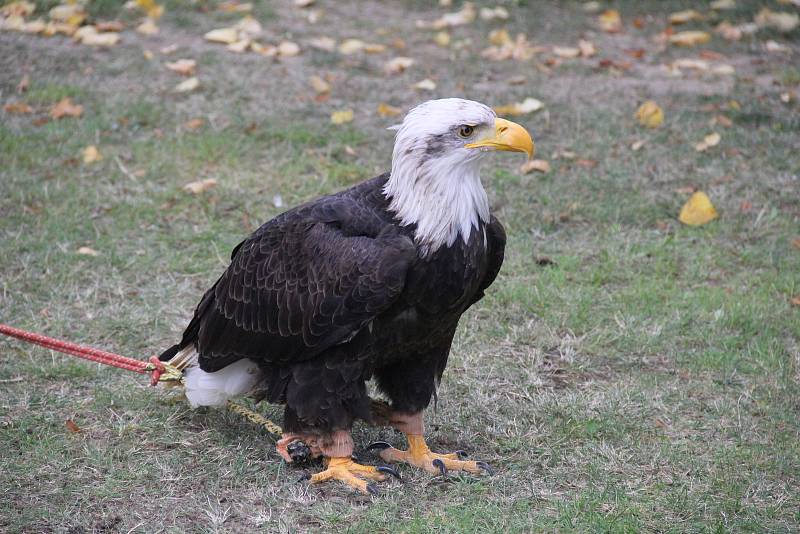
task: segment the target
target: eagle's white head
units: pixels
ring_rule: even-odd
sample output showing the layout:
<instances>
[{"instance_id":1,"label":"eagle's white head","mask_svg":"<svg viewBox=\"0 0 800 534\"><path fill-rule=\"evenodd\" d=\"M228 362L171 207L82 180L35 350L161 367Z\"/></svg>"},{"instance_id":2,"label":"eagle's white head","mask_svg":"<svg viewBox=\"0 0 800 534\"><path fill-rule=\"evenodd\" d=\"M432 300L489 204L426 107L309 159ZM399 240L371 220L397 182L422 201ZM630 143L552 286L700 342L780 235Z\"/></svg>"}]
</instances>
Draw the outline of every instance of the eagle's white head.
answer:
<instances>
[{"instance_id":1,"label":"eagle's white head","mask_svg":"<svg viewBox=\"0 0 800 534\"><path fill-rule=\"evenodd\" d=\"M443 245L452 246L459 234L466 243L474 227L489 220L489 207L486 193L481 184L479 173L480 162L489 151L497 150L525 152L531 158L535 148L529 133L519 125L497 117L492 109L478 102L455 98L427 101L415 107L406 116L401 124L390 128L397 130L393 154L391 174L384 188L384 193L390 201L389 207L403 225L416 224L415 239L424 256L435 251Z\"/></svg>"}]
</instances>

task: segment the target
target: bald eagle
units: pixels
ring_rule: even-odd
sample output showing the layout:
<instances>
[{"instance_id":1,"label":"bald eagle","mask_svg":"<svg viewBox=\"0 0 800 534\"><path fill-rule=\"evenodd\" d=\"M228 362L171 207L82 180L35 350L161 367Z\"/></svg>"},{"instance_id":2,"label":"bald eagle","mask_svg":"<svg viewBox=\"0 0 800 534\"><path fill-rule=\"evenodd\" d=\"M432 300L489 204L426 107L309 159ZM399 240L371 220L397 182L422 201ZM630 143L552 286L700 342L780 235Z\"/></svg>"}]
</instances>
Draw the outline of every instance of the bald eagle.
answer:
<instances>
[{"instance_id":1,"label":"bald eagle","mask_svg":"<svg viewBox=\"0 0 800 534\"><path fill-rule=\"evenodd\" d=\"M407 435L408 450L399 450L382 441L373 445L385 462L406 462L434 474L451 470L478 473L489 470L486 463L462 460L459 454L432 453L424 439L423 411L428 407L444 371L458 322L464 311L481 299L497 275L503 261L506 236L502 224L490 214L489 203L479 175L479 163L489 151L518 151L533 155L534 145L529 133L519 125L497 117L491 108L473 101L450 98L425 102L412 109L396 129L391 171L341 192L302 204L268 221L233 250L229 267L202 298L180 342L162 353L162 361L175 358L190 362L185 371L185 392L192 405L223 405L230 397L260 393L259 397L285 405L283 435L276 447L285 461L293 462L292 446L302 440L314 456L324 456L325 469L309 478L314 483L337 479L363 492L376 493L375 482L397 472L389 466L362 466L352 459L354 445L350 431L355 419L375 420L365 383L372 378L390 403L384 421Z\"/></svg>"}]
</instances>

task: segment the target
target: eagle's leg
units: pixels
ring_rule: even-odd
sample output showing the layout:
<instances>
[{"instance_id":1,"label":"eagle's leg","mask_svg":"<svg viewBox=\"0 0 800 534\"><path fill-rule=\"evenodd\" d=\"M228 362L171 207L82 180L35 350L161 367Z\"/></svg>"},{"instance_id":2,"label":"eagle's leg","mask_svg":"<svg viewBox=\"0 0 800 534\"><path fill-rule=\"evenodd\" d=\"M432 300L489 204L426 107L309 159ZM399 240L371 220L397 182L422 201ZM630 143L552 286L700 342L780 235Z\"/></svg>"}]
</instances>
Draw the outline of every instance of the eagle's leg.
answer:
<instances>
[{"instance_id":1,"label":"eagle's leg","mask_svg":"<svg viewBox=\"0 0 800 534\"><path fill-rule=\"evenodd\" d=\"M406 435L408 443L408 450L399 450L384 442L375 442L369 446L367 450L380 450L380 455L383 460L390 462L404 462L423 469L432 474L445 474L449 471L463 471L478 474L484 471L492 475L492 470L485 462L477 461L467 461L460 459L466 455L463 451L441 454L432 452L426 444L424 437L423 411L412 414L407 414L395 412L390 416L390 423L393 427Z\"/></svg>"},{"instance_id":2,"label":"eagle's leg","mask_svg":"<svg viewBox=\"0 0 800 534\"><path fill-rule=\"evenodd\" d=\"M291 463L295 461L292 445L303 441L313 457L323 456L326 468L322 471L313 475L306 475L300 480L307 479L313 484L333 480L338 480L363 493L372 494L378 494L377 486L366 480L384 481L387 473L399 478L399 474L392 468L385 466L367 466L356 463L352 458L353 448L353 441L349 431L340 430L327 434L307 434L285 433L277 444L277 450L286 461Z\"/></svg>"}]
</instances>

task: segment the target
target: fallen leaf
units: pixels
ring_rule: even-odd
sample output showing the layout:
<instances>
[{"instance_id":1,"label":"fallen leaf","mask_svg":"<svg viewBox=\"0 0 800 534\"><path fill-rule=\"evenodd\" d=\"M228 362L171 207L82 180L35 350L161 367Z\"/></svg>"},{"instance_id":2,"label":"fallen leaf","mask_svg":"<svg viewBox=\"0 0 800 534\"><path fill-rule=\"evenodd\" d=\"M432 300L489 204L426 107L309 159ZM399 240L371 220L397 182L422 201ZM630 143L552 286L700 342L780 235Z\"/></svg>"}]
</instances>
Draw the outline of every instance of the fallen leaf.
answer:
<instances>
[{"instance_id":1,"label":"fallen leaf","mask_svg":"<svg viewBox=\"0 0 800 534\"><path fill-rule=\"evenodd\" d=\"M190 76L194 75L196 66L196 61L192 59L180 59L174 62L169 62L165 64L166 68L181 75L186 76Z\"/></svg>"},{"instance_id":2,"label":"fallen leaf","mask_svg":"<svg viewBox=\"0 0 800 534\"><path fill-rule=\"evenodd\" d=\"M123 31L125 26L122 22L114 20L115 21L100 21L95 24L95 28L96 28L98 32L119 32Z\"/></svg>"},{"instance_id":3,"label":"fallen leaf","mask_svg":"<svg viewBox=\"0 0 800 534\"><path fill-rule=\"evenodd\" d=\"M534 171L544 173L550 172L551 167L548 161L540 159L534 159L524 163L520 166L519 171L523 174L528 174Z\"/></svg>"},{"instance_id":4,"label":"fallen leaf","mask_svg":"<svg viewBox=\"0 0 800 534\"><path fill-rule=\"evenodd\" d=\"M793 247L799 250L800 250L800 237L796 237L792 239L791 244Z\"/></svg>"},{"instance_id":5,"label":"fallen leaf","mask_svg":"<svg viewBox=\"0 0 800 534\"><path fill-rule=\"evenodd\" d=\"M680 222L692 226L697 226L705 224L717 218L718 214L707 195L701 191L697 191L691 196L681 209L679 216Z\"/></svg>"},{"instance_id":6,"label":"fallen leaf","mask_svg":"<svg viewBox=\"0 0 800 534\"><path fill-rule=\"evenodd\" d=\"M20 80L16 88L17 93L20 94L24 93L28 88L30 84L30 79L28 74L24 74Z\"/></svg>"},{"instance_id":7,"label":"fallen leaf","mask_svg":"<svg viewBox=\"0 0 800 534\"><path fill-rule=\"evenodd\" d=\"M598 16L598 22L601 29L606 32L611 33L616 33L622 30L622 21L619 12L616 10L611 9L604 12Z\"/></svg>"},{"instance_id":8,"label":"fallen leaf","mask_svg":"<svg viewBox=\"0 0 800 534\"><path fill-rule=\"evenodd\" d=\"M222 28L209 31L204 35L204 39L208 41L225 44L229 44L237 42L239 38L237 29L228 27L229 28Z\"/></svg>"},{"instance_id":9,"label":"fallen leaf","mask_svg":"<svg viewBox=\"0 0 800 534\"><path fill-rule=\"evenodd\" d=\"M741 28L737 26L733 26L729 21L723 21L715 27L714 31L719 34L725 39L731 41L737 41L741 39L743 35L743 32Z\"/></svg>"},{"instance_id":10,"label":"fallen leaf","mask_svg":"<svg viewBox=\"0 0 800 534\"><path fill-rule=\"evenodd\" d=\"M503 46L508 45L514 43L509 33L506 29L502 28L500 29L496 29L491 31L488 36L488 39L491 44L497 46Z\"/></svg>"},{"instance_id":11,"label":"fallen leaf","mask_svg":"<svg viewBox=\"0 0 800 534\"><path fill-rule=\"evenodd\" d=\"M711 147L717 146L721 142L721 137L718 133L714 132L713 133L706 135L703 140L695 145L695 151L701 152L706 150Z\"/></svg>"},{"instance_id":12,"label":"fallen leaf","mask_svg":"<svg viewBox=\"0 0 800 534\"><path fill-rule=\"evenodd\" d=\"M380 103L377 109L378 114L383 117L394 117L400 115L402 111L400 108L391 105L386 103Z\"/></svg>"},{"instance_id":13,"label":"fallen leaf","mask_svg":"<svg viewBox=\"0 0 800 534\"><path fill-rule=\"evenodd\" d=\"M350 146L349 145L345 145L344 147L344 151L348 156L355 157L357 156L357 152Z\"/></svg>"},{"instance_id":14,"label":"fallen leaf","mask_svg":"<svg viewBox=\"0 0 800 534\"><path fill-rule=\"evenodd\" d=\"M178 50L181 47L177 44L172 44L163 47L159 49L159 52L163 55L170 55Z\"/></svg>"},{"instance_id":15,"label":"fallen leaf","mask_svg":"<svg viewBox=\"0 0 800 534\"><path fill-rule=\"evenodd\" d=\"M159 29L152 18L146 18L141 24L136 27L135 31L141 34L146 35L154 35L158 33Z\"/></svg>"},{"instance_id":16,"label":"fallen leaf","mask_svg":"<svg viewBox=\"0 0 800 534\"><path fill-rule=\"evenodd\" d=\"M509 13L503 6L498 6L493 8L481 8L479 14L481 19L488 21L498 19L505 20L509 18Z\"/></svg>"},{"instance_id":17,"label":"fallen leaf","mask_svg":"<svg viewBox=\"0 0 800 534\"><path fill-rule=\"evenodd\" d=\"M336 41L330 37L322 36L324 37L313 38L308 41L309 46L321 50L329 52L333 52L336 48Z\"/></svg>"},{"instance_id":18,"label":"fallen leaf","mask_svg":"<svg viewBox=\"0 0 800 534\"><path fill-rule=\"evenodd\" d=\"M466 2L460 11L446 14L431 22L417 20L415 25L419 28L440 30L449 27L458 26L468 24L475 20L477 15L475 7L471 2Z\"/></svg>"},{"instance_id":19,"label":"fallen leaf","mask_svg":"<svg viewBox=\"0 0 800 534\"><path fill-rule=\"evenodd\" d=\"M8 103L3 106L3 110L7 113L12 114L26 114L34 112L33 108L24 102L19 101L17 102Z\"/></svg>"},{"instance_id":20,"label":"fallen leaf","mask_svg":"<svg viewBox=\"0 0 800 534\"><path fill-rule=\"evenodd\" d=\"M352 109L348 109L332 112L330 119L332 124L339 125L347 123L352 122L354 118L354 113Z\"/></svg>"},{"instance_id":21,"label":"fallen leaf","mask_svg":"<svg viewBox=\"0 0 800 534\"><path fill-rule=\"evenodd\" d=\"M581 55L581 49L573 47L568 47L554 46L552 50L553 54L559 57L564 58L575 58Z\"/></svg>"},{"instance_id":22,"label":"fallen leaf","mask_svg":"<svg viewBox=\"0 0 800 534\"><path fill-rule=\"evenodd\" d=\"M412 85L413 89L424 91L432 91L436 89L436 83L429 78L420 81Z\"/></svg>"},{"instance_id":23,"label":"fallen leaf","mask_svg":"<svg viewBox=\"0 0 800 534\"><path fill-rule=\"evenodd\" d=\"M693 21L702 21L703 17L701 13L693 9L688 9L670 14L668 19L669 23L674 25L683 24Z\"/></svg>"},{"instance_id":24,"label":"fallen leaf","mask_svg":"<svg viewBox=\"0 0 800 534\"><path fill-rule=\"evenodd\" d=\"M238 39L240 40L246 38L256 38L262 33L263 29L262 25L254 17L247 15L240 20L233 28L238 31Z\"/></svg>"},{"instance_id":25,"label":"fallen leaf","mask_svg":"<svg viewBox=\"0 0 800 534\"><path fill-rule=\"evenodd\" d=\"M715 124L719 124L724 127L732 127L733 125L733 121L729 118L727 116L723 115L719 114L721 115L716 115L713 119L713 123Z\"/></svg>"},{"instance_id":26,"label":"fallen leaf","mask_svg":"<svg viewBox=\"0 0 800 534\"><path fill-rule=\"evenodd\" d=\"M217 9L224 12L239 13L250 12L253 8L253 4L249 2L245 3L239 3L238 0L230 0L220 3Z\"/></svg>"},{"instance_id":27,"label":"fallen leaf","mask_svg":"<svg viewBox=\"0 0 800 534\"><path fill-rule=\"evenodd\" d=\"M200 194L215 187L217 184L217 180L212 178L191 182L184 185L182 189L187 192L195 195Z\"/></svg>"},{"instance_id":28,"label":"fallen leaf","mask_svg":"<svg viewBox=\"0 0 800 534\"><path fill-rule=\"evenodd\" d=\"M720 75L731 75L735 74L735 69L732 65L726 64L720 64L712 67L711 70L712 73Z\"/></svg>"},{"instance_id":29,"label":"fallen leaf","mask_svg":"<svg viewBox=\"0 0 800 534\"><path fill-rule=\"evenodd\" d=\"M800 306L800 295L796 295L790 299L790 304L795 307Z\"/></svg>"},{"instance_id":30,"label":"fallen leaf","mask_svg":"<svg viewBox=\"0 0 800 534\"><path fill-rule=\"evenodd\" d=\"M300 49L299 45L291 41L283 41L277 46L278 52L279 57L292 57L296 56L300 53Z\"/></svg>"},{"instance_id":31,"label":"fallen leaf","mask_svg":"<svg viewBox=\"0 0 800 534\"><path fill-rule=\"evenodd\" d=\"M787 53L791 51L791 48L788 46L777 42L773 40L768 40L764 45L765 50L769 52L778 53Z\"/></svg>"},{"instance_id":32,"label":"fallen leaf","mask_svg":"<svg viewBox=\"0 0 800 534\"><path fill-rule=\"evenodd\" d=\"M184 123L184 127L188 130L193 131L198 129L202 127L205 123L204 119L200 118L194 118Z\"/></svg>"},{"instance_id":33,"label":"fallen leaf","mask_svg":"<svg viewBox=\"0 0 800 534\"><path fill-rule=\"evenodd\" d=\"M594 56L598 52L595 46L592 42L582 39L578 41L578 47L580 50L581 56L586 58Z\"/></svg>"},{"instance_id":34,"label":"fallen leaf","mask_svg":"<svg viewBox=\"0 0 800 534\"><path fill-rule=\"evenodd\" d=\"M74 26L78 26L86 19L88 15L83 6L77 3L72 3L70 4L60 4L50 9L49 14L50 19L53 21L59 22Z\"/></svg>"},{"instance_id":35,"label":"fallen leaf","mask_svg":"<svg viewBox=\"0 0 800 534\"><path fill-rule=\"evenodd\" d=\"M180 93L193 91L199 87L199 81L197 77L191 77L175 86L173 90L175 92Z\"/></svg>"},{"instance_id":36,"label":"fallen leaf","mask_svg":"<svg viewBox=\"0 0 800 534\"><path fill-rule=\"evenodd\" d=\"M388 74L396 74L401 73L411 66L415 63L414 59L407 57L396 57L384 64L384 71Z\"/></svg>"},{"instance_id":37,"label":"fallen leaf","mask_svg":"<svg viewBox=\"0 0 800 534\"><path fill-rule=\"evenodd\" d=\"M64 117L80 117L83 112L83 106L74 104L69 97L65 97L53 106L50 111L50 116L54 119L60 119Z\"/></svg>"},{"instance_id":38,"label":"fallen leaf","mask_svg":"<svg viewBox=\"0 0 800 534\"><path fill-rule=\"evenodd\" d=\"M800 25L800 15L795 13L781 12L774 12L768 8L764 8L755 16L754 21L756 25L762 28L771 28L783 33L788 33L792 31Z\"/></svg>"},{"instance_id":39,"label":"fallen leaf","mask_svg":"<svg viewBox=\"0 0 800 534\"><path fill-rule=\"evenodd\" d=\"M309 80L310 84L314 90L318 94L325 94L330 92L331 88L330 84L321 77L313 74Z\"/></svg>"},{"instance_id":40,"label":"fallen leaf","mask_svg":"<svg viewBox=\"0 0 800 534\"><path fill-rule=\"evenodd\" d=\"M85 164L89 164L97 162L103 160L102 156L99 151L95 145L90 145L82 150L82 159Z\"/></svg>"},{"instance_id":41,"label":"fallen leaf","mask_svg":"<svg viewBox=\"0 0 800 534\"><path fill-rule=\"evenodd\" d=\"M359 39L349 38L351 39L347 39L340 44L338 48L339 53L346 55L354 54L363 50L367 43Z\"/></svg>"},{"instance_id":42,"label":"fallen leaf","mask_svg":"<svg viewBox=\"0 0 800 534\"><path fill-rule=\"evenodd\" d=\"M578 159L576 162L577 165L584 168L594 168L598 164L597 160L587 159Z\"/></svg>"},{"instance_id":43,"label":"fallen leaf","mask_svg":"<svg viewBox=\"0 0 800 534\"><path fill-rule=\"evenodd\" d=\"M716 0L710 3L710 8L714 10L731 10L736 8L735 0Z\"/></svg>"},{"instance_id":44,"label":"fallen leaf","mask_svg":"<svg viewBox=\"0 0 800 534\"><path fill-rule=\"evenodd\" d=\"M681 31L669 36L668 41L673 45L689 47L707 43L711 40L711 34L704 31Z\"/></svg>"},{"instance_id":45,"label":"fallen leaf","mask_svg":"<svg viewBox=\"0 0 800 534\"><path fill-rule=\"evenodd\" d=\"M65 424L68 430L74 433L80 433L81 431L80 427L72 420L70 419L66 419Z\"/></svg>"},{"instance_id":46,"label":"fallen leaf","mask_svg":"<svg viewBox=\"0 0 800 534\"><path fill-rule=\"evenodd\" d=\"M630 147L632 151L637 151L641 149L647 141L643 140L638 140L634 142L633 142Z\"/></svg>"},{"instance_id":47,"label":"fallen leaf","mask_svg":"<svg viewBox=\"0 0 800 534\"><path fill-rule=\"evenodd\" d=\"M512 116L517 115L522 115L532 113L538 111L544 107L543 103L537 99L528 96L524 101L516 103L494 107L495 113L499 115L508 115Z\"/></svg>"},{"instance_id":48,"label":"fallen leaf","mask_svg":"<svg viewBox=\"0 0 800 534\"><path fill-rule=\"evenodd\" d=\"M250 42L250 46L251 50L263 56L268 57L276 57L278 54L278 47L268 44L263 44L256 42ZM237 43L233 43L228 45L228 47L234 46Z\"/></svg>"},{"instance_id":49,"label":"fallen leaf","mask_svg":"<svg viewBox=\"0 0 800 534\"><path fill-rule=\"evenodd\" d=\"M147 50L143 50L143 55L148 61L153 59L154 58L154 54L151 51Z\"/></svg>"},{"instance_id":50,"label":"fallen leaf","mask_svg":"<svg viewBox=\"0 0 800 534\"><path fill-rule=\"evenodd\" d=\"M297 7L303 8L308 7L314 4L316 0L294 0L294 5Z\"/></svg>"},{"instance_id":51,"label":"fallen leaf","mask_svg":"<svg viewBox=\"0 0 800 534\"><path fill-rule=\"evenodd\" d=\"M77 254L96 257L100 255L100 253L94 249L90 247L86 246L83 246L77 249Z\"/></svg>"},{"instance_id":52,"label":"fallen leaf","mask_svg":"<svg viewBox=\"0 0 800 534\"><path fill-rule=\"evenodd\" d=\"M436 33L434 37L434 41L437 45L441 47L448 47L451 41L451 37L449 33L445 31L441 31Z\"/></svg>"},{"instance_id":53,"label":"fallen leaf","mask_svg":"<svg viewBox=\"0 0 800 534\"><path fill-rule=\"evenodd\" d=\"M688 58L681 58L676 60L672 64L672 68L682 69L690 69L704 71L708 71L710 67L708 62L700 59Z\"/></svg>"},{"instance_id":54,"label":"fallen leaf","mask_svg":"<svg viewBox=\"0 0 800 534\"><path fill-rule=\"evenodd\" d=\"M26 17L31 15L35 12L36 6L33 2L25 1L13 1L0 7L0 15L7 17Z\"/></svg>"},{"instance_id":55,"label":"fallen leaf","mask_svg":"<svg viewBox=\"0 0 800 534\"><path fill-rule=\"evenodd\" d=\"M664 120L664 115L663 111L655 101L649 100L643 103L637 110L634 117L644 126L650 128L656 128L662 125Z\"/></svg>"},{"instance_id":56,"label":"fallen leaf","mask_svg":"<svg viewBox=\"0 0 800 534\"><path fill-rule=\"evenodd\" d=\"M584 12L591 13L596 13L600 11L602 7L599 1L593 1L584 2L581 7Z\"/></svg>"}]
</instances>

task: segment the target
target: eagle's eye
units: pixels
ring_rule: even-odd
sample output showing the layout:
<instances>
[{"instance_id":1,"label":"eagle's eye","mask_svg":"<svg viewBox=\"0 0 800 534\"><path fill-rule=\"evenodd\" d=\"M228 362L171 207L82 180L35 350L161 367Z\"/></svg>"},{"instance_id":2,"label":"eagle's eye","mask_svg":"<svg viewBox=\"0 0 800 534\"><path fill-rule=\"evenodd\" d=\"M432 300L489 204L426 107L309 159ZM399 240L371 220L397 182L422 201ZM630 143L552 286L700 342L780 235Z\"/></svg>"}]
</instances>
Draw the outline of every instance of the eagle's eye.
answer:
<instances>
[{"instance_id":1,"label":"eagle's eye","mask_svg":"<svg viewBox=\"0 0 800 534\"><path fill-rule=\"evenodd\" d=\"M474 131L474 127L469 125L463 125L458 128L457 134L462 138L466 138L470 137L473 133Z\"/></svg>"}]
</instances>

